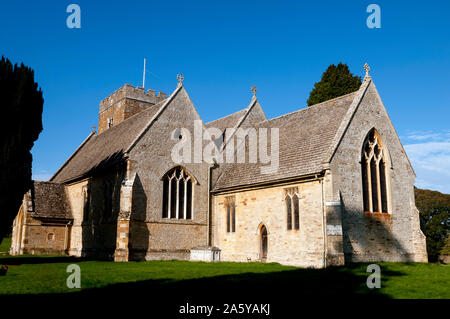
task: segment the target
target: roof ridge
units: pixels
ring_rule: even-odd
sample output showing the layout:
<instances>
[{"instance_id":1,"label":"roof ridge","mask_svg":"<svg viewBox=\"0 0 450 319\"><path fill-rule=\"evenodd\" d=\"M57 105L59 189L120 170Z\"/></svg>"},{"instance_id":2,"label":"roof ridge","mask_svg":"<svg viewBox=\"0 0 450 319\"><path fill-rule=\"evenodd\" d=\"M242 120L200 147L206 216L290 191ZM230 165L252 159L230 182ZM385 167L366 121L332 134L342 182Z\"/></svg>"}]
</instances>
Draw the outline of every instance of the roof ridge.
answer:
<instances>
[{"instance_id":1,"label":"roof ridge","mask_svg":"<svg viewBox=\"0 0 450 319\"><path fill-rule=\"evenodd\" d=\"M221 152L223 152L231 139L233 139L236 132L236 129L241 126L243 122L246 118L255 104L257 103L257 99L254 95L249 105L245 110L245 112L242 117L239 118L239 119L233 128L235 130L234 131L230 137L225 142L225 138L223 143L219 150Z\"/></svg>"},{"instance_id":2,"label":"roof ridge","mask_svg":"<svg viewBox=\"0 0 450 319\"><path fill-rule=\"evenodd\" d=\"M61 184L61 185L63 184L59 182L49 181L45 181L33 180L33 183L41 183L56 184Z\"/></svg>"},{"instance_id":3,"label":"roof ridge","mask_svg":"<svg viewBox=\"0 0 450 319\"><path fill-rule=\"evenodd\" d=\"M372 82L371 77L366 77L360 87L357 91L349 107L340 124L330 145L328 150L325 154L326 157L323 159L325 164L331 161L338 146L342 138L356 111L369 87Z\"/></svg>"},{"instance_id":4,"label":"roof ridge","mask_svg":"<svg viewBox=\"0 0 450 319\"><path fill-rule=\"evenodd\" d=\"M338 100L349 96L358 92L359 91L353 91L355 92L348 93L344 95L331 99L315 104L308 106L304 108L287 113L283 114L273 118L260 122L261 123L268 122L277 119L294 114L295 113L304 111L309 110L312 108L316 108L322 106L324 105L322 104L328 103L332 101Z\"/></svg>"},{"instance_id":5,"label":"roof ridge","mask_svg":"<svg viewBox=\"0 0 450 319\"><path fill-rule=\"evenodd\" d=\"M153 116L144 128L144 129L141 130L137 136L132 142L129 147L125 150L125 154L129 152L136 144L141 137L148 129L154 121L156 119L157 119L167 106L174 98L183 87L184 86L180 83L171 95L166 99L164 103L160 108Z\"/></svg>"},{"instance_id":6,"label":"roof ridge","mask_svg":"<svg viewBox=\"0 0 450 319\"><path fill-rule=\"evenodd\" d=\"M134 118L135 118L139 115L143 116L142 115L146 112L152 109L162 103L166 101L167 99L160 101L160 102L149 107L141 112L138 113L131 116L125 120L99 134L96 134L95 131L91 131L90 135L84 140L72 154L63 164L54 174L49 180L48 182L56 183L60 183L58 182L53 182L53 179L57 177L57 175L61 172L63 168L69 164L69 163L81 149L85 146L92 136L98 137L101 136L106 136L112 133L107 133L109 132L113 132L115 131L117 127L121 127L122 123L126 123L129 119Z\"/></svg>"},{"instance_id":7,"label":"roof ridge","mask_svg":"<svg viewBox=\"0 0 450 319\"><path fill-rule=\"evenodd\" d=\"M399 143L406 157L410 167L414 175L416 176L415 170L414 169L403 145L398 135L397 131L394 126L385 106L377 89L375 84L372 79L371 84L372 84L376 94L377 98L382 106L387 118L388 118L388 122L396 136Z\"/></svg>"},{"instance_id":8,"label":"roof ridge","mask_svg":"<svg viewBox=\"0 0 450 319\"><path fill-rule=\"evenodd\" d=\"M53 180L62 170L75 156L90 139L91 137L95 135L94 129L88 136L69 157L63 164L53 175L49 180L49 182L52 182Z\"/></svg>"},{"instance_id":9,"label":"roof ridge","mask_svg":"<svg viewBox=\"0 0 450 319\"><path fill-rule=\"evenodd\" d=\"M116 125L114 125L106 130L96 136L100 136L109 131L110 132L115 130L116 128L121 126L123 124L121 123L126 123L129 119L136 118L140 115L141 116L147 112L148 112L156 107L160 106L160 104L161 104L167 100L168 99L166 99L157 103L138 113L137 113L122 121Z\"/></svg>"},{"instance_id":10,"label":"roof ridge","mask_svg":"<svg viewBox=\"0 0 450 319\"><path fill-rule=\"evenodd\" d=\"M222 120L237 114L237 113L245 111L248 108L245 108L241 109L235 112L222 117L211 121L204 124L207 125L208 125L217 121Z\"/></svg>"},{"instance_id":11,"label":"roof ridge","mask_svg":"<svg viewBox=\"0 0 450 319\"><path fill-rule=\"evenodd\" d=\"M234 128L234 132L233 133L227 141L224 140L224 142L220 148L218 152L222 153L225 151L226 147L231 140L234 139L234 135L236 134L236 128L240 126L253 108L257 103L259 103L255 95L253 95L252 99L249 105L245 110L246 110L245 114L241 117L237 123ZM224 176L226 171L229 166L225 166L223 170L217 178L214 184L214 188L216 186L220 179ZM235 150L234 154L236 154L238 150L244 142L244 146L245 144L245 140L247 139L247 135L246 134L244 141L235 148Z\"/></svg>"}]
</instances>

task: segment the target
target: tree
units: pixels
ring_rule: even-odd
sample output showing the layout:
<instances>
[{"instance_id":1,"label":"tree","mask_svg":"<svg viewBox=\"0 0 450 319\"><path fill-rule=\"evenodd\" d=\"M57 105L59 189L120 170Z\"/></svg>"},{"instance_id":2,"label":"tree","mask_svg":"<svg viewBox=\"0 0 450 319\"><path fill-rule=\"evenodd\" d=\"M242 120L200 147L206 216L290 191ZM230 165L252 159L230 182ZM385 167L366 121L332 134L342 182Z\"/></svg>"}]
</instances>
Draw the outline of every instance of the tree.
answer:
<instances>
[{"instance_id":1,"label":"tree","mask_svg":"<svg viewBox=\"0 0 450 319\"><path fill-rule=\"evenodd\" d=\"M352 75L349 70L348 66L340 62L337 66L331 64L323 74L320 82L316 82L313 89L310 93L310 95L307 101L308 106L309 106L344 95L358 90L361 85L361 77Z\"/></svg>"},{"instance_id":2,"label":"tree","mask_svg":"<svg viewBox=\"0 0 450 319\"><path fill-rule=\"evenodd\" d=\"M2 121L0 127L0 242L6 235L10 233L13 220L17 213L22 201L23 195L31 186L31 172L32 156L30 151L42 130L42 122L43 100L42 91L34 81L34 71L22 64L13 66L9 59L2 57L0 61L0 109Z\"/></svg>"},{"instance_id":3,"label":"tree","mask_svg":"<svg viewBox=\"0 0 450 319\"><path fill-rule=\"evenodd\" d=\"M419 209L427 243L427 250L429 261L437 261L439 255L442 253L447 241L450 230L450 195L441 193L436 191L426 190L415 188L415 197L416 207Z\"/></svg>"}]
</instances>

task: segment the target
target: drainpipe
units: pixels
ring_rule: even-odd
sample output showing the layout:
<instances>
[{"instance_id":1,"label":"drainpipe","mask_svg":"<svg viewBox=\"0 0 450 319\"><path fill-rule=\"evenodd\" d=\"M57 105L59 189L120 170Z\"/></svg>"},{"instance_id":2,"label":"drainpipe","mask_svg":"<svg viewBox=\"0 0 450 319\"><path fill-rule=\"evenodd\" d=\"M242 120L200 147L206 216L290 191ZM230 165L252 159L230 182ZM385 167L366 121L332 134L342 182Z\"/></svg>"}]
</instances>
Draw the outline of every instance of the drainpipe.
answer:
<instances>
[{"instance_id":1,"label":"drainpipe","mask_svg":"<svg viewBox=\"0 0 450 319\"><path fill-rule=\"evenodd\" d=\"M212 215L211 217L212 209L211 189L211 185L212 169L213 169L217 167L217 163L215 158L213 158L213 163L208 166L208 199L207 220L207 246L212 246L212 234L211 223Z\"/></svg>"},{"instance_id":2,"label":"drainpipe","mask_svg":"<svg viewBox=\"0 0 450 319\"><path fill-rule=\"evenodd\" d=\"M67 247L67 241L68 223L66 223L65 226L64 241L64 245L63 250L65 254Z\"/></svg>"},{"instance_id":3,"label":"drainpipe","mask_svg":"<svg viewBox=\"0 0 450 319\"><path fill-rule=\"evenodd\" d=\"M67 252L67 254L70 255L69 251L70 247L71 231L72 221L68 221L65 226L65 233L64 252L68 251Z\"/></svg>"},{"instance_id":4,"label":"drainpipe","mask_svg":"<svg viewBox=\"0 0 450 319\"><path fill-rule=\"evenodd\" d=\"M321 192L322 212L322 222L323 242L323 267L325 268L327 267L326 258L326 231L325 222L326 224L325 217L324 197L324 191L323 186L324 188L323 179L320 179L319 181L321 185Z\"/></svg>"}]
</instances>

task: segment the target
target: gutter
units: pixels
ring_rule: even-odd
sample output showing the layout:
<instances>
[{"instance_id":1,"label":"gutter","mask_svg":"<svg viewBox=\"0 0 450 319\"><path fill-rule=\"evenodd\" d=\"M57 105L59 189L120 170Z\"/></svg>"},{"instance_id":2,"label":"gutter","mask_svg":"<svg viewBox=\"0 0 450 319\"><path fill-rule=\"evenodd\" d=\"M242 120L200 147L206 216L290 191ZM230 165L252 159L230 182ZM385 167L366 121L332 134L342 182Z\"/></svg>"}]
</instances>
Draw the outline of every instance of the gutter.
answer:
<instances>
[{"instance_id":1,"label":"gutter","mask_svg":"<svg viewBox=\"0 0 450 319\"><path fill-rule=\"evenodd\" d=\"M212 194L225 194L243 191L248 190L252 190L256 189L265 188L268 186L282 186L301 182L301 183L313 181L323 179L324 171L320 172L306 175L287 178L256 183L245 185L235 186L211 191Z\"/></svg>"}]
</instances>

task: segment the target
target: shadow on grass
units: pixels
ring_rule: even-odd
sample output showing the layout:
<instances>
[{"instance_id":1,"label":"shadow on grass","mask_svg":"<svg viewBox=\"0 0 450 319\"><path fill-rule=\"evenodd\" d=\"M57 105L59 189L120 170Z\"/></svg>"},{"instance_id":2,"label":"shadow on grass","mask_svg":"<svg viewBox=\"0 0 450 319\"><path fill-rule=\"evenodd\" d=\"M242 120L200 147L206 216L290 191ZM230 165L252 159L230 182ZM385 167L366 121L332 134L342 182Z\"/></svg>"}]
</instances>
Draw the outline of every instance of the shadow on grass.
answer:
<instances>
[{"instance_id":1,"label":"shadow on grass","mask_svg":"<svg viewBox=\"0 0 450 319\"><path fill-rule=\"evenodd\" d=\"M353 302L371 303L375 300L379 301L388 300L389 296L383 294L381 289L369 289L366 284L367 278L370 274L365 272L368 264L350 264L343 267L330 267L326 269L297 269L273 272L260 273L250 272L193 279L177 280L169 278L141 280L136 282L114 283L104 287L94 288L88 288L76 291L38 295L16 295L8 297L30 297L35 300L61 299L74 301L79 298L88 302L98 300L98 297L109 300L114 300L120 297L120 302L134 303L138 302L149 303L158 309L167 309L167 314L169 318L176 315L182 305L190 304L205 305L209 304L221 307L225 303L270 303L273 307L275 312L291 312L293 307L300 305L318 304L326 299L328 305L340 306L345 299L352 298ZM63 263L84 261L85 259L74 257L52 256L54 257L24 256L20 257L0 258L0 264L18 265L23 264ZM393 277L404 276L404 272L391 270L388 265L381 264L382 278L382 287ZM324 307L323 311L331 311L332 307Z\"/></svg>"},{"instance_id":2,"label":"shadow on grass","mask_svg":"<svg viewBox=\"0 0 450 319\"><path fill-rule=\"evenodd\" d=\"M114 284L101 288L84 289L69 296L86 300L96 300L100 296L111 300L120 296L121 302L139 304L150 303L154 309L164 312L166 318L174 318L179 315L180 307L186 305L214 305L215 309L224 309L224 304L264 304L269 303L271 307L271 314L275 318L287 318L298 312L299 307L305 308L318 306L322 313L334 313L336 309L347 303L351 297L353 307L357 305L363 307L372 305L376 301L390 301L389 296L383 295L379 289L370 289L366 287L367 274L356 274L356 271L342 267L335 267L322 270L300 269L266 273L248 273L175 281L171 279L151 280ZM399 272L385 270L383 278L384 283L389 280L389 276L402 276L403 274ZM55 294L48 297L67 298L68 294ZM222 313L213 317L228 317ZM358 265L354 270L360 269Z\"/></svg>"},{"instance_id":3,"label":"shadow on grass","mask_svg":"<svg viewBox=\"0 0 450 319\"><path fill-rule=\"evenodd\" d=\"M97 296L114 298L120 295L121 303L125 300L135 302L139 300L143 301L151 299L151 303L159 307L163 306L173 310L186 303L206 304L229 303L274 303L281 306L285 304L296 305L301 301L318 299L319 300L341 300L349 297L370 300L387 300L390 296L383 295L379 289L369 289L366 284L367 277L371 273L365 273L366 264L353 264L343 267L332 267L325 269L298 269L275 272L261 273L246 273L182 280L176 280L169 278L112 284L105 287L84 289L75 292L56 294L46 294L45 297L61 297L68 298L87 297L91 300L96 300ZM393 276L404 276L402 272L389 270L382 266L382 286ZM66 262L68 258L62 258L54 261Z\"/></svg>"},{"instance_id":4,"label":"shadow on grass","mask_svg":"<svg viewBox=\"0 0 450 319\"><path fill-rule=\"evenodd\" d=\"M0 264L5 265L13 265L36 264L59 263L72 263L93 260L91 259L78 257L66 256L36 256L30 255L12 256L8 255L6 256L0 256Z\"/></svg>"}]
</instances>

